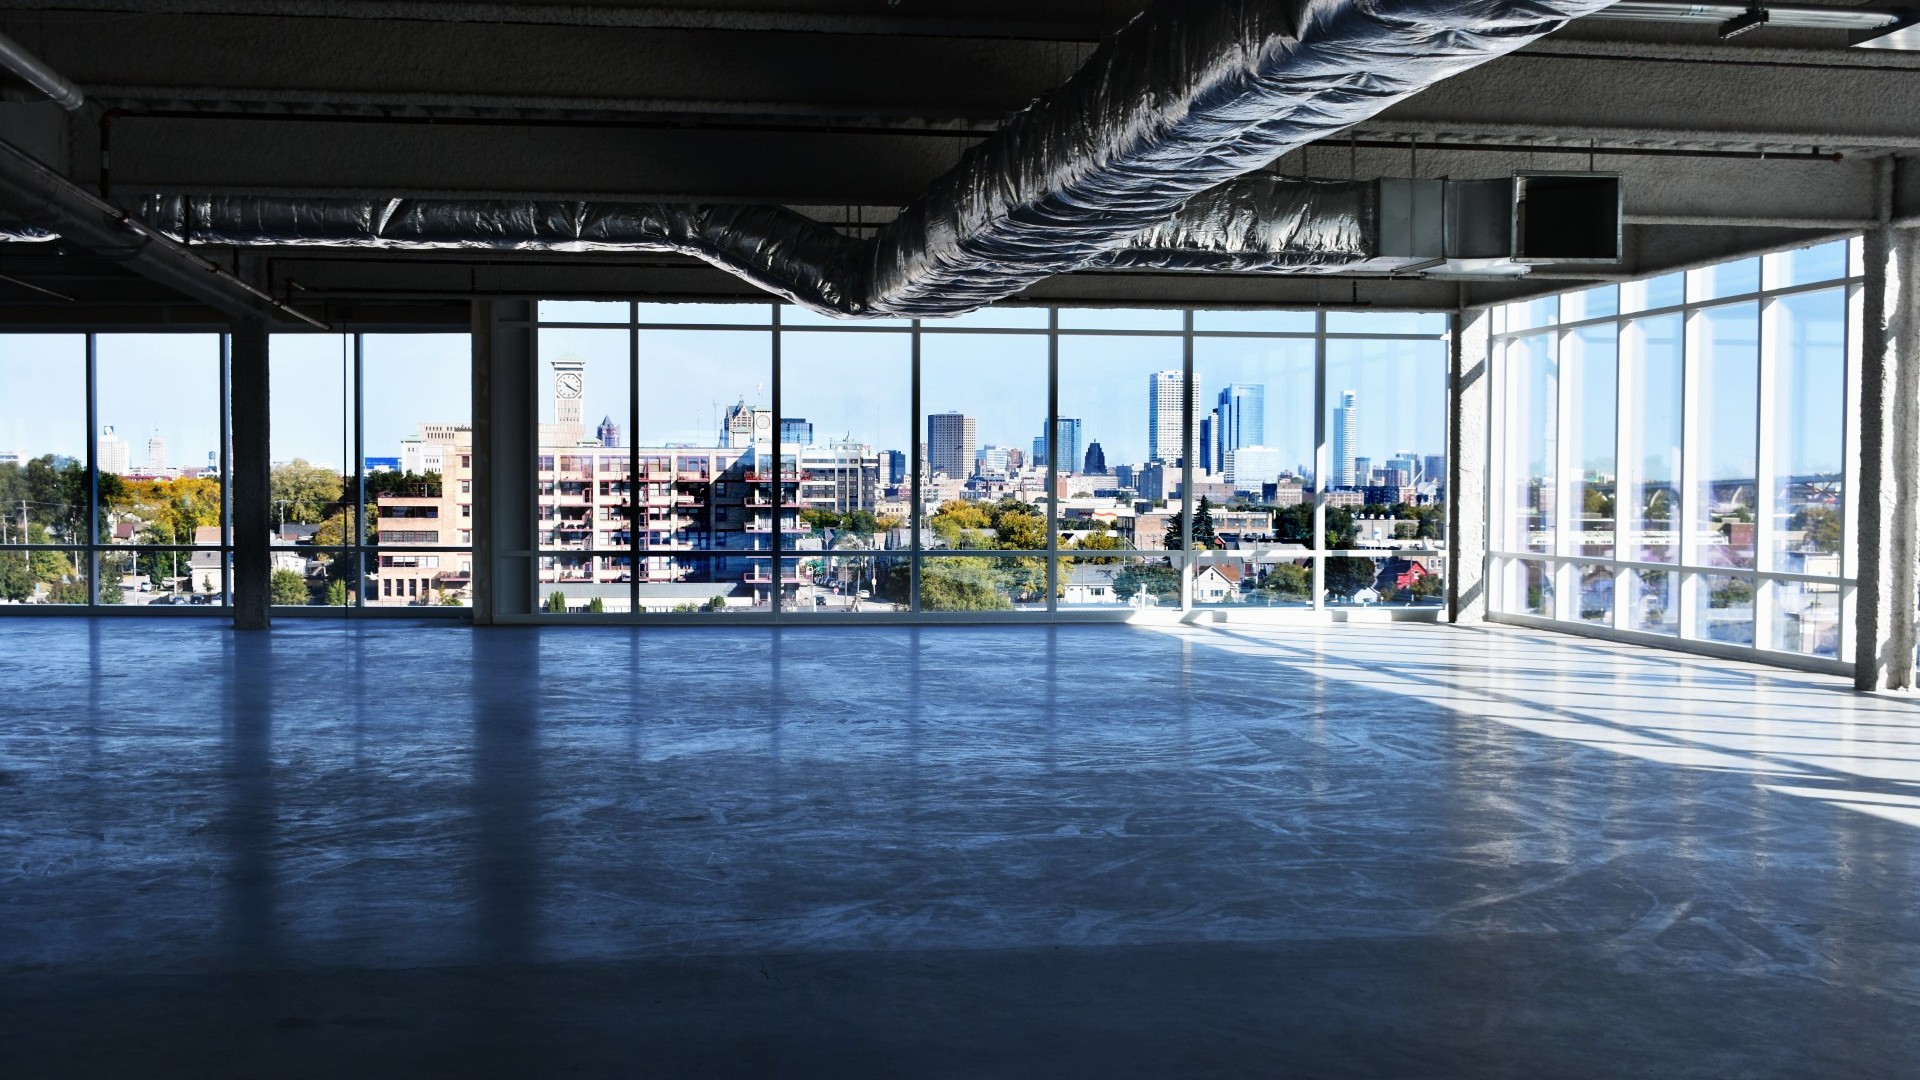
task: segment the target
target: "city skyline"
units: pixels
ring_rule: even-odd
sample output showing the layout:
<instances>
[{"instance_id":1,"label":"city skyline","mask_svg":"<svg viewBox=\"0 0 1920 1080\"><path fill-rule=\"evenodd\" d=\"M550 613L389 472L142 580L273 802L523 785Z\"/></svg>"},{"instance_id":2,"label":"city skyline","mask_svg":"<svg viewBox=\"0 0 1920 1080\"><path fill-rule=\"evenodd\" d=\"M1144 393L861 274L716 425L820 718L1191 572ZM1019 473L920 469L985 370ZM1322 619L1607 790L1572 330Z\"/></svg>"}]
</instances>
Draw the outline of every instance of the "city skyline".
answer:
<instances>
[{"instance_id":1,"label":"city skyline","mask_svg":"<svg viewBox=\"0 0 1920 1080\"><path fill-rule=\"evenodd\" d=\"M543 363L564 351L583 358L582 429L609 417L625 441L643 445L712 445L720 412L736 401L771 407L770 351L764 334L717 331L660 331L643 343L641 414L628 417L630 381L627 331L544 330ZM126 440L137 469L148 437L161 434L173 468L201 468L218 445L218 339L212 335L102 335L99 422ZM821 443L850 436L881 451L907 451L912 443L906 334L792 335L815 345L788 349L783 403L789 421L806 420ZM1006 344L969 335L927 336L922 397L928 414L954 408L976 418L976 444L1027 449L1045 426L1045 339ZM468 344L464 335L369 335L365 340L364 457L394 458L421 423L468 423ZM350 472L344 363L349 347L339 335L281 335L274 338L273 461L303 460ZM1097 382L1062 360L1062 419L1080 419L1080 448L1099 442L1109 467L1147 461L1148 416L1132 378L1122 369ZM85 430L83 346L75 336L9 341L14 355L71 353L74 371L72 405L0 415L0 452L64 455L83 460L93 434ZM1263 365L1256 349L1245 364L1194 380L1201 420L1234 385L1262 387L1264 445L1274 447L1289 472L1312 461L1311 397L1246 371ZM1406 376L1406 357L1397 369L1381 372L1383 382L1403 390L1394 400L1363 408L1357 454L1382 460L1406 450L1433 452L1442 447L1443 416ZM134 358L168 375L154 383L124 378L125 364ZM1437 344L1431 358L1419 358L1436 389L1444 385ZM405 364L406 394L389 393L391 365ZM541 422L556 422L543 393ZM14 367L0 362L0 389ZM1108 338L1074 340L1076 348Z\"/></svg>"}]
</instances>

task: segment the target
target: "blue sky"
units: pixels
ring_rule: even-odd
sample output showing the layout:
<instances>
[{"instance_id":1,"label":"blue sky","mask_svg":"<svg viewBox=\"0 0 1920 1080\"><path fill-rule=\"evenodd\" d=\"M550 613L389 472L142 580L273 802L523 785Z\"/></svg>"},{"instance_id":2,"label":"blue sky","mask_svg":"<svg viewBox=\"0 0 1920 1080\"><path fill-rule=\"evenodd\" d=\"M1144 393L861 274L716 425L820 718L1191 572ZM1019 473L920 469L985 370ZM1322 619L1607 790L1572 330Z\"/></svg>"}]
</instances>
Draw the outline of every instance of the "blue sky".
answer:
<instances>
[{"instance_id":1,"label":"blue sky","mask_svg":"<svg viewBox=\"0 0 1920 1080\"><path fill-rule=\"evenodd\" d=\"M642 331L639 424L629 423L628 331L621 329L546 328L539 335L543 359L570 352L587 359L584 415L589 427L611 414L630 441L708 444L724 406L738 400L771 405L771 336L765 329ZM100 419L128 439L136 465L155 431L166 440L170 466L201 466L218 440L218 339L211 335L100 335ZM886 449L909 449L911 337L904 333L793 333L783 334L784 411L813 421L818 439L848 435ZM956 409L976 417L978 442L1028 449L1045 422L1047 342L1043 334L924 334L923 401L926 412ZM1359 452L1380 459L1400 450L1441 453L1444 428L1444 357L1440 343L1334 341L1329 341L1329 398L1348 388L1361 393ZM1068 334L1060 344L1062 415L1082 419L1083 443L1100 442L1111 465L1145 458L1148 376L1181 365L1180 339ZM373 457L397 456L400 441L422 423L468 423L467 342L464 335L370 335L365 338L365 453ZM83 339L77 335L0 337L0 449L81 455L86 447ZM345 467L348 342L341 335L281 335L273 340L273 457ZM1311 459L1311 343L1303 340L1199 338L1195 349L1204 409L1230 381L1266 383L1267 439L1290 465ZM1178 327L1174 312L1063 312L1062 324L1105 329ZM943 326L1044 325L1045 312L985 312ZM1283 316L1216 313L1220 329L1252 328ZM551 419L551 375L543 364L539 390L542 419Z\"/></svg>"}]
</instances>

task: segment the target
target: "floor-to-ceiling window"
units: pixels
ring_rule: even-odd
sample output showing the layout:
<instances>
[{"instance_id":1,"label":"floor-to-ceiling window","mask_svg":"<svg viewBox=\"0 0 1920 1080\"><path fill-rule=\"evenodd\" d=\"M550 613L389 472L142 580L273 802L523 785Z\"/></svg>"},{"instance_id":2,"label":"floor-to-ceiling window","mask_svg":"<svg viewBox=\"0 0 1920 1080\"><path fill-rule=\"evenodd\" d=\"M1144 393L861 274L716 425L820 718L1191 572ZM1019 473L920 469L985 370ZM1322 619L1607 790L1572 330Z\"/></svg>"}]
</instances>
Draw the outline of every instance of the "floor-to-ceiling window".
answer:
<instances>
[{"instance_id":1,"label":"floor-to-ceiling window","mask_svg":"<svg viewBox=\"0 0 1920 1080\"><path fill-rule=\"evenodd\" d=\"M1844 655L1854 576L1845 554L1854 453L1850 449L1849 403L1856 387L1858 241L1836 242L1640 281L1506 305L1494 311L1495 417L1491 533L1494 611L1596 628L1839 660Z\"/></svg>"},{"instance_id":2,"label":"floor-to-ceiling window","mask_svg":"<svg viewBox=\"0 0 1920 1080\"><path fill-rule=\"evenodd\" d=\"M226 471L226 361L223 338L208 334L0 334L0 604L218 607L228 592Z\"/></svg>"},{"instance_id":3,"label":"floor-to-ceiling window","mask_svg":"<svg viewBox=\"0 0 1920 1080\"><path fill-rule=\"evenodd\" d=\"M1447 319L1444 314L999 308L945 320L832 321L790 306L542 302L534 378L539 578L531 608L546 615L771 613L786 617L903 613L1025 614L1106 609L1254 608L1439 610L1443 589Z\"/></svg>"},{"instance_id":4,"label":"floor-to-ceiling window","mask_svg":"<svg viewBox=\"0 0 1920 1080\"><path fill-rule=\"evenodd\" d=\"M470 339L464 334L368 334L275 334L269 350L270 403L271 601L276 607L411 610L463 607L472 602L473 460Z\"/></svg>"}]
</instances>

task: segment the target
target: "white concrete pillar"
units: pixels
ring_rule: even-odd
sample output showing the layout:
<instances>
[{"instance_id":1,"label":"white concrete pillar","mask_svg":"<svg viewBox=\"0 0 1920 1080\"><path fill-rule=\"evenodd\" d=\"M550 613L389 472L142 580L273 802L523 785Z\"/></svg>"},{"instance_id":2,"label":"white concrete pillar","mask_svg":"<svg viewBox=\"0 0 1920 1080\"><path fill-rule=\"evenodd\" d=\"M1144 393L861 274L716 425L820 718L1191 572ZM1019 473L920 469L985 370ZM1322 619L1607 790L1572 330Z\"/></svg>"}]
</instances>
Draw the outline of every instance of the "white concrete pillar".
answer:
<instances>
[{"instance_id":1,"label":"white concrete pillar","mask_svg":"<svg viewBox=\"0 0 1920 1080\"><path fill-rule=\"evenodd\" d=\"M1448 557L1447 562L1448 621L1455 623L1481 623L1487 614L1487 553L1489 421L1491 373L1490 364L1492 313L1490 307L1461 309L1453 316L1449 361L1449 462L1447 484Z\"/></svg>"},{"instance_id":2,"label":"white concrete pillar","mask_svg":"<svg viewBox=\"0 0 1920 1080\"><path fill-rule=\"evenodd\" d=\"M1867 232L1863 241L1865 279L1862 323L1858 490L1846 493L1857 505L1856 552L1859 571L1856 595L1855 684L1861 690L1907 689L1914 687L1916 573L1920 566L1920 334L1916 334L1916 232L1886 227Z\"/></svg>"}]
</instances>

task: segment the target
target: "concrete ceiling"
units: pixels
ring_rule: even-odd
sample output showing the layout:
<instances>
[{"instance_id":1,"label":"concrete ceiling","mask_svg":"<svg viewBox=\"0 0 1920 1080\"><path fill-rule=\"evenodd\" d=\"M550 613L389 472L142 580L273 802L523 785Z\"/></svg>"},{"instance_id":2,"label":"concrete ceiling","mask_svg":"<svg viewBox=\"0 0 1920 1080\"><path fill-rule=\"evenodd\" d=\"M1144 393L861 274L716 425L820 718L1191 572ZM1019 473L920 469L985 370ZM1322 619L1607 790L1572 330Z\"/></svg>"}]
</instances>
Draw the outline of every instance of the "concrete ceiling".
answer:
<instances>
[{"instance_id":1,"label":"concrete ceiling","mask_svg":"<svg viewBox=\"0 0 1920 1080\"><path fill-rule=\"evenodd\" d=\"M1127 22L1141 0L680 0L642 4L388 0L39 0L0 0L0 28L86 90L89 106L72 114L20 92L0 108L0 135L123 206L151 192L773 201L858 232L887 220L1005 116L1069 77L1099 38ZM1633 276L1860 229L1883 217L1920 213L1920 177L1884 178L1885 161L1920 147L1920 54L1847 49L1844 33L1764 29L1721 44L1710 27L1591 20L1431 89L1347 134L1287 156L1276 167L1287 174L1494 177L1522 168L1597 168L1625 175L1628 258L1619 276ZM470 295L758 298L750 287L694 261L675 257L520 256L289 251L250 258L211 252L274 291L357 323L460 322ZM1355 304L1448 308L1569 286L1550 274L1516 283L1085 272L1051 280L1024 294L1034 301L1187 304ZM196 322L207 312L129 278L119 266L37 245L0 245L0 321L21 324Z\"/></svg>"}]
</instances>

